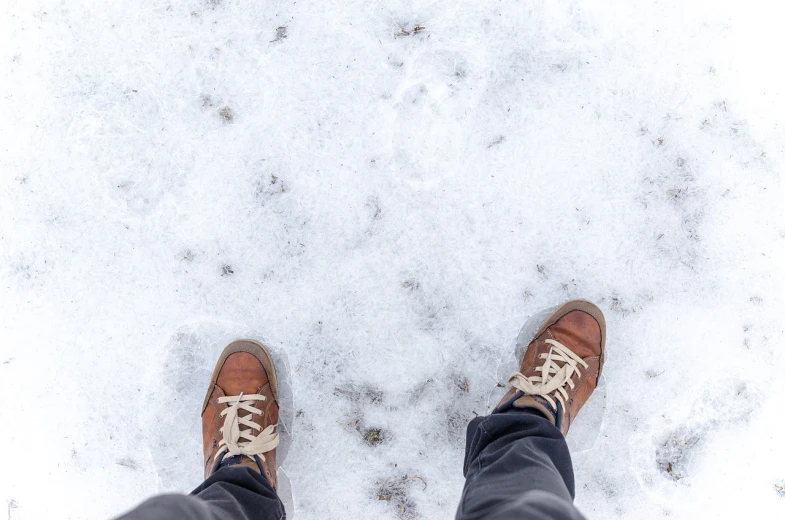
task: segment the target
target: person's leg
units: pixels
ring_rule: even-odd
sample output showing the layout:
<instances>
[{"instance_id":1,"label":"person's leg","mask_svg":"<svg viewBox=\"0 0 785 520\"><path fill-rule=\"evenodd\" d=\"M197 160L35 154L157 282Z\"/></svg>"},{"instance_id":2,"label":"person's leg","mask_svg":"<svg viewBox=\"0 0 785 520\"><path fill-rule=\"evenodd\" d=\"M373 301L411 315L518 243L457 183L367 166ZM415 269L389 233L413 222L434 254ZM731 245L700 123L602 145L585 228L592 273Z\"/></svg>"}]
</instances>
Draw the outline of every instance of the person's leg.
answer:
<instances>
[{"instance_id":1,"label":"person's leg","mask_svg":"<svg viewBox=\"0 0 785 520\"><path fill-rule=\"evenodd\" d=\"M457 520L484 519L579 519L583 518L571 502L574 496L574 481L570 455L563 435L552 423L536 411L522 410L503 412L473 419L467 429L466 453L464 465L465 487L457 515Z\"/></svg>"},{"instance_id":2,"label":"person's leg","mask_svg":"<svg viewBox=\"0 0 785 520\"><path fill-rule=\"evenodd\" d=\"M193 520L279 520L285 518L284 508L274 489L263 475L247 467L239 466L228 466L220 469L194 490L191 495L171 494L161 495L150 499L116 520L170 520L174 519Z\"/></svg>"},{"instance_id":3,"label":"person's leg","mask_svg":"<svg viewBox=\"0 0 785 520\"><path fill-rule=\"evenodd\" d=\"M521 369L510 376L511 387L492 414L472 420L468 427L464 467L465 487L456 518L462 520L495 519L571 520L584 518L573 505L575 486L570 454L564 437L573 419L596 387L603 366L606 335L604 316L598 307L584 300L575 300L562 305L545 320L521 360Z\"/></svg>"},{"instance_id":4,"label":"person's leg","mask_svg":"<svg viewBox=\"0 0 785 520\"><path fill-rule=\"evenodd\" d=\"M285 518L284 507L276 492L277 482L276 448L278 444L277 424L279 415L277 379L270 355L262 345L249 340L241 340L227 346L218 361L204 401L202 415L205 481L189 495L171 494L154 497L117 520L280 520Z\"/></svg>"}]
</instances>

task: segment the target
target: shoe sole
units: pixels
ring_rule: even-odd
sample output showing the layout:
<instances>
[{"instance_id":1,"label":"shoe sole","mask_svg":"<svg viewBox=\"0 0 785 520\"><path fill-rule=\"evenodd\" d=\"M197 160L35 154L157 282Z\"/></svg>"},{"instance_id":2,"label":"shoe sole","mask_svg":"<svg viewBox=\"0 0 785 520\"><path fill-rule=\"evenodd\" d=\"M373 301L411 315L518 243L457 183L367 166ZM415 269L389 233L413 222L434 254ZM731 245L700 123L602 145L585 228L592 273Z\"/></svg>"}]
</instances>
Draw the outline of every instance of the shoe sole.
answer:
<instances>
[{"instance_id":1,"label":"shoe sole","mask_svg":"<svg viewBox=\"0 0 785 520\"><path fill-rule=\"evenodd\" d=\"M599 368L598 372L597 381L599 381L604 366L605 356L606 334L606 323L603 312L597 305L587 300L581 299L577 299L566 302L555 310L542 324L533 339L540 337L546 330L560 319L569 313L578 310L586 313L593 317L599 326L601 333L601 344Z\"/></svg>"},{"instance_id":2,"label":"shoe sole","mask_svg":"<svg viewBox=\"0 0 785 520\"><path fill-rule=\"evenodd\" d=\"M210 396L215 385L220 371L228 357L234 353L243 352L251 354L258 359L266 371L273 395L277 405L279 401L278 386L277 377L271 355L265 346L257 341L249 339L243 339L234 341L225 347L218 360L211 379L203 405L202 412L203 414L209 401Z\"/></svg>"}]
</instances>

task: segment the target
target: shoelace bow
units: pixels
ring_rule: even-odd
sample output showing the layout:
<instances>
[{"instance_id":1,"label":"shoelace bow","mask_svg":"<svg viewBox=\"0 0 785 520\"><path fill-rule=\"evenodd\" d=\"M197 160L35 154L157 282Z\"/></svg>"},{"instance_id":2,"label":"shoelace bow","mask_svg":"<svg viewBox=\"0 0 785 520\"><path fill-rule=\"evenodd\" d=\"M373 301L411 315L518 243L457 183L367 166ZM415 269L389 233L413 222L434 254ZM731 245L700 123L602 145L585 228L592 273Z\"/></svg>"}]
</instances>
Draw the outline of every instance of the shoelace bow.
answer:
<instances>
[{"instance_id":1,"label":"shoelace bow","mask_svg":"<svg viewBox=\"0 0 785 520\"><path fill-rule=\"evenodd\" d=\"M279 443L279 437L276 430L277 424L271 425L264 429L258 424L252 421L252 414L264 415L261 410L253 406L253 401L267 401L266 396L259 394L251 394L245 395L241 393L239 396L228 396L217 399L219 404L232 403L221 412L220 416L224 417L224 423L219 432L223 434L223 438L219 443L219 448L214 457L216 461L223 452L232 455L243 455L253 458L254 455L259 455L264 462L266 460L263 454L276 448ZM239 411L249 412L244 417L239 416ZM254 430L259 430L258 434L254 436ZM240 426L248 427L241 431Z\"/></svg>"},{"instance_id":2,"label":"shoelace bow","mask_svg":"<svg viewBox=\"0 0 785 520\"><path fill-rule=\"evenodd\" d=\"M544 341L551 346L547 354L543 353L537 356L545 361L534 369L540 372L539 376L526 377L519 372L512 373L508 380L512 386L528 395L535 395L540 396L547 400L555 410L557 405L552 395L562 404L562 409L566 407L565 400L569 397L565 387L569 384L570 390L576 386L571 377L576 374L580 380L581 374L579 365L588 370L589 364L557 340L548 339Z\"/></svg>"}]
</instances>

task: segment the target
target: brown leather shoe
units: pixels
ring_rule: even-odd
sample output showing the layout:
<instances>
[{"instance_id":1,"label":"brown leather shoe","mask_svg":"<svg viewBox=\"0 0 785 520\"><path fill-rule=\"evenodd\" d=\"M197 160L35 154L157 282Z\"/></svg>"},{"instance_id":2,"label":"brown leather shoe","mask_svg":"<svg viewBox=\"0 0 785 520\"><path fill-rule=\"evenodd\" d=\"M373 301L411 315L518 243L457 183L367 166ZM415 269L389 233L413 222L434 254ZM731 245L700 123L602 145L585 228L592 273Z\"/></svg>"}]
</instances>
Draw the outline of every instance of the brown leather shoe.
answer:
<instances>
[{"instance_id":1,"label":"brown leather shoe","mask_svg":"<svg viewBox=\"0 0 785 520\"><path fill-rule=\"evenodd\" d=\"M219 466L242 465L264 474L273 486L277 488L276 450L279 440L276 428L279 416L277 377L271 357L265 346L252 340L237 340L225 348L216 364L203 406L202 417L205 479L217 470Z\"/></svg>"},{"instance_id":2,"label":"brown leather shoe","mask_svg":"<svg viewBox=\"0 0 785 520\"><path fill-rule=\"evenodd\" d=\"M562 305L547 318L538 331L522 359L520 371L510 375L509 380L512 386L495 410L500 412L511 408L533 408L542 413L566 435L573 420L597 386L604 362L606 337L606 325L602 311L594 304L585 300L573 300Z\"/></svg>"}]
</instances>

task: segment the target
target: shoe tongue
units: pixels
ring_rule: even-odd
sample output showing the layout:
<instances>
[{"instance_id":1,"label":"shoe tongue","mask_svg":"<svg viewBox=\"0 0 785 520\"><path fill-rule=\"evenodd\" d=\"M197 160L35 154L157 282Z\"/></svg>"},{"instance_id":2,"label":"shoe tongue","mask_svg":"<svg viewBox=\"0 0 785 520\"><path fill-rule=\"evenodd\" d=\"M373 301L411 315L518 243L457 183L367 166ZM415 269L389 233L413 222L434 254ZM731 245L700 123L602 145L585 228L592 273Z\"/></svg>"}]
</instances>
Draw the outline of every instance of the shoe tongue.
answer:
<instances>
[{"instance_id":1,"label":"shoe tongue","mask_svg":"<svg viewBox=\"0 0 785 520\"><path fill-rule=\"evenodd\" d=\"M252 469L257 472L262 472L259 466L254 459L241 455L235 455L233 456L228 456L223 459L219 465L215 470L215 472L225 467L232 466L239 466L248 467Z\"/></svg>"},{"instance_id":2,"label":"shoe tongue","mask_svg":"<svg viewBox=\"0 0 785 520\"><path fill-rule=\"evenodd\" d=\"M538 396L524 395L512 402L512 406L516 408L532 408L540 412L552 423L556 426L556 421L557 413L547 401Z\"/></svg>"}]
</instances>

